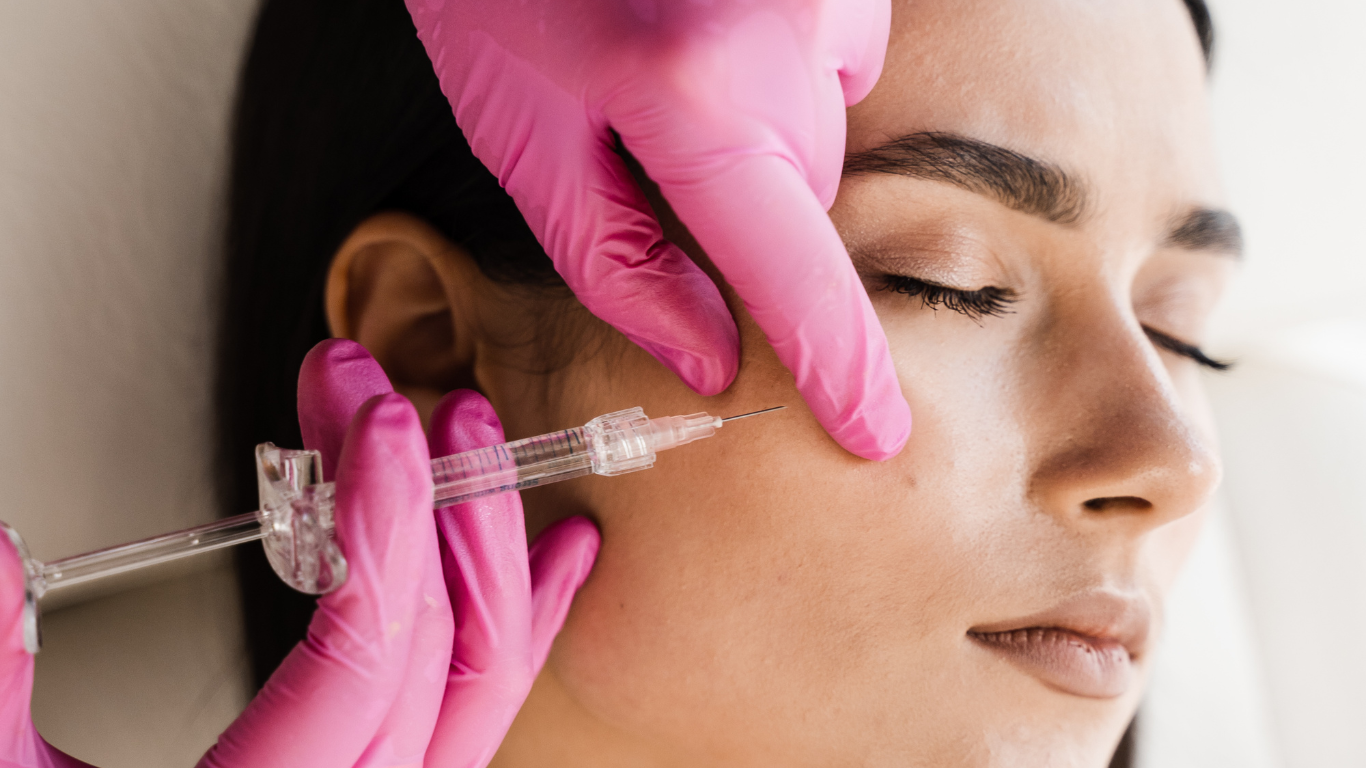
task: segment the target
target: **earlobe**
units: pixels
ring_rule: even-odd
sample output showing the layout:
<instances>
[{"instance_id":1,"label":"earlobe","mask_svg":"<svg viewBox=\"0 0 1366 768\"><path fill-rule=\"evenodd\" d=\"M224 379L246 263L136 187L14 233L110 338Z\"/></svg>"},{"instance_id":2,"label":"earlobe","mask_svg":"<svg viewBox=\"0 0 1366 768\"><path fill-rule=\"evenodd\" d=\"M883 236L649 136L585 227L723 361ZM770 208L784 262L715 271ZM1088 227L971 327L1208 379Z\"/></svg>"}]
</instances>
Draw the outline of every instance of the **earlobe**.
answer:
<instances>
[{"instance_id":1,"label":"earlobe","mask_svg":"<svg viewBox=\"0 0 1366 768\"><path fill-rule=\"evenodd\" d=\"M327 279L325 299L327 320L333 336L358 341L377 359L397 391L412 399L425 418L443 394L458 387L472 388L477 329L475 306L479 284L484 278L468 255L422 219L399 211L375 214L357 226L335 254Z\"/></svg>"}]
</instances>

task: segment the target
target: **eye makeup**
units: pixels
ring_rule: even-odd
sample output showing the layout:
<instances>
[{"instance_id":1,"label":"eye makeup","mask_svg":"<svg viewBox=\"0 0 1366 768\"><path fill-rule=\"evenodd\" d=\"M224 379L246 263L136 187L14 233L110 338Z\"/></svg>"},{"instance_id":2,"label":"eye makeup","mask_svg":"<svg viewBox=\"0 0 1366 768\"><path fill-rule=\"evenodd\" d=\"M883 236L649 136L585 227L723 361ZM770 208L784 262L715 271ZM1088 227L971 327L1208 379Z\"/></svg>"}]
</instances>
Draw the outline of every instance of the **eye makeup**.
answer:
<instances>
[{"instance_id":1,"label":"eye makeup","mask_svg":"<svg viewBox=\"0 0 1366 768\"><path fill-rule=\"evenodd\" d=\"M1232 368L1234 364L1228 361L1221 361L1210 357L1199 347L1183 341L1143 324L1144 332L1156 347L1191 360L1204 367L1218 371L1226 371Z\"/></svg>"},{"instance_id":2,"label":"eye makeup","mask_svg":"<svg viewBox=\"0 0 1366 768\"><path fill-rule=\"evenodd\" d=\"M935 310L942 308L957 312L979 322L986 317L997 317L1012 313L1009 306L1019 299L1012 290L992 286L971 290L956 289L905 275L885 274L879 276L879 290L886 291L920 299L923 305ZM1211 358L1199 347L1143 324L1143 330L1153 344L1159 348L1190 360L1204 367L1218 371L1228 371L1234 363Z\"/></svg>"},{"instance_id":3,"label":"eye makeup","mask_svg":"<svg viewBox=\"0 0 1366 768\"><path fill-rule=\"evenodd\" d=\"M974 290L957 289L905 275L889 274L878 277L882 284L879 289L920 299L923 305L935 310L941 307L957 312L977 321L989 316L1001 316L1010 313L1009 306L1017 300L1014 291L992 286Z\"/></svg>"}]
</instances>

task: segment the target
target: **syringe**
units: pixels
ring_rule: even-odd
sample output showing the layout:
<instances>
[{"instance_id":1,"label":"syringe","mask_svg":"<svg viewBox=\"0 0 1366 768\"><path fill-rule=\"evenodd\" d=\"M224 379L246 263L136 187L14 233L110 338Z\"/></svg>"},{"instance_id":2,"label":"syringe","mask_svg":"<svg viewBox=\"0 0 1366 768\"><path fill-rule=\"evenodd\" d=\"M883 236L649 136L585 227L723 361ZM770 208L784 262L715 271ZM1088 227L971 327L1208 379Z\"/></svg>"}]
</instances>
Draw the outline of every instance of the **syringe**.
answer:
<instances>
[{"instance_id":1,"label":"syringe","mask_svg":"<svg viewBox=\"0 0 1366 768\"><path fill-rule=\"evenodd\" d=\"M346 562L335 542L333 524L333 484L323 482L318 451L282 449L266 442L255 449L261 509L191 528L45 563L31 558L18 531L0 522L24 562L26 578L25 642L31 653L39 649L37 601L50 591L254 540L261 540L272 566L284 581L299 591L321 595L339 587L346 579ZM639 407L598 416L584 426L474 450L432 460L435 507L441 508L484 496L528 488L594 473L611 477L652 467L659 452L712 436L724 423L785 408L779 406L725 418L714 417L705 413L649 419Z\"/></svg>"}]
</instances>

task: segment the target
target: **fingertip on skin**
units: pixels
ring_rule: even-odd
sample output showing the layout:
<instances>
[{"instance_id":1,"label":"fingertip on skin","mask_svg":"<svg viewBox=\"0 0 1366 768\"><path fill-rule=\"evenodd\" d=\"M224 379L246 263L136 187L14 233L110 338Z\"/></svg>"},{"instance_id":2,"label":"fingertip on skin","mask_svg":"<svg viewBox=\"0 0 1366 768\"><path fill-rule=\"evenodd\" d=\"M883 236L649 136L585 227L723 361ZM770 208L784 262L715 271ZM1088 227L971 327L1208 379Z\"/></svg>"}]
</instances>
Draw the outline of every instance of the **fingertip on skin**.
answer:
<instances>
[{"instance_id":1,"label":"fingertip on skin","mask_svg":"<svg viewBox=\"0 0 1366 768\"><path fill-rule=\"evenodd\" d=\"M904 447L909 438L911 425L907 424L904 429L872 435L873 439L862 450L856 452L868 459L880 462L891 459L898 455Z\"/></svg>"},{"instance_id":2,"label":"fingertip on skin","mask_svg":"<svg viewBox=\"0 0 1366 768\"><path fill-rule=\"evenodd\" d=\"M863 458L875 461L885 461L898 455L908 440L912 429L912 417L909 406L902 395L898 392L886 398L873 409L874 413L865 415L844 425L842 429L832 432L832 436L847 450Z\"/></svg>"},{"instance_id":3,"label":"fingertip on skin","mask_svg":"<svg viewBox=\"0 0 1366 768\"><path fill-rule=\"evenodd\" d=\"M582 584L591 570L600 548L601 534L595 524L586 517L576 516L558 522L547 529L532 543L528 557L534 580L543 571L548 559L555 559L560 571L567 575L575 591ZM566 554L573 556L567 564L564 559Z\"/></svg>"},{"instance_id":4,"label":"fingertip on skin","mask_svg":"<svg viewBox=\"0 0 1366 768\"><path fill-rule=\"evenodd\" d=\"M589 554L595 556L600 543L601 535L599 529L589 518L582 516L574 516L559 521L546 528L531 545L532 554L549 547L559 546L561 542L570 541L582 542L582 546L590 548Z\"/></svg>"},{"instance_id":5,"label":"fingertip on skin","mask_svg":"<svg viewBox=\"0 0 1366 768\"><path fill-rule=\"evenodd\" d=\"M690 300L678 302L666 311L661 308L660 315L671 317L671 321L651 329L652 335L648 338L640 334L644 329L620 325L632 341L647 351L697 393L704 396L716 395L728 388L737 376L739 367L739 332L734 320L719 293L709 279L704 289L692 291Z\"/></svg>"},{"instance_id":6,"label":"fingertip on skin","mask_svg":"<svg viewBox=\"0 0 1366 768\"><path fill-rule=\"evenodd\" d=\"M699 395L712 396L721 393L731 385L739 370L738 343L732 344L721 343L716 345L716 355L699 355L680 350L652 345L641 345Z\"/></svg>"},{"instance_id":7,"label":"fingertip on skin","mask_svg":"<svg viewBox=\"0 0 1366 768\"><path fill-rule=\"evenodd\" d=\"M610 324L651 355L699 394L710 396L725 390L735 378L739 365L739 332L733 317L716 283L677 246L661 237L639 252L619 243L624 253L604 254L604 261L612 265L609 275L579 277L575 293L589 310ZM650 227L657 227L650 215Z\"/></svg>"}]
</instances>

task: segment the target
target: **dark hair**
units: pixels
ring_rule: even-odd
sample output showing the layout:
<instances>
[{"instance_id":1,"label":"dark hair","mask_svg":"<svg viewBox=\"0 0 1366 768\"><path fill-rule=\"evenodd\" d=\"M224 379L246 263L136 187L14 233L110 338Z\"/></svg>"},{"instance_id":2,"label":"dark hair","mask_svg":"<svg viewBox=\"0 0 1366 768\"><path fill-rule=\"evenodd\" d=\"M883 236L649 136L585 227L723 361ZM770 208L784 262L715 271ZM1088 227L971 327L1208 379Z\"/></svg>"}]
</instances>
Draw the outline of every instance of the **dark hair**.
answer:
<instances>
[{"instance_id":1,"label":"dark hair","mask_svg":"<svg viewBox=\"0 0 1366 768\"><path fill-rule=\"evenodd\" d=\"M466 248L487 275L501 281L557 285L559 277L510 198L467 147L402 0L268 0L260 11L240 82L233 133L226 252L226 290L221 329L216 397L221 491L225 515L255 508L256 492L251 458L253 446L267 440L294 447L301 444L295 400L297 372L308 349L329 335L323 311L324 283L332 255L358 223L379 210L404 210L417 215ZM238 559L249 651L257 683L263 682L304 633L314 600L290 591L273 575L257 548L244 548Z\"/></svg>"},{"instance_id":2,"label":"dark hair","mask_svg":"<svg viewBox=\"0 0 1366 768\"><path fill-rule=\"evenodd\" d=\"M252 448L262 441L301 446L295 399L297 372L308 349L329 335L323 312L324 283L332 255L359 222L381 210L406 210L424 219L470 253L482 271L494 280L552 287L563 285L512 201L467 147L401 0L267 0L260 11L240 82L233 133L226 249L226 291L223 302L216 399L220 496L225 516L256 508ZM259 548L241 548L238 561L249 653L257 684L262 683L305 632L314 599L291 591L274 576ZM1212 43L1211 20L1202 0L1185 0L1208 58Z\"/></svg>"}]
</instances>

